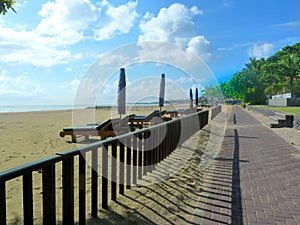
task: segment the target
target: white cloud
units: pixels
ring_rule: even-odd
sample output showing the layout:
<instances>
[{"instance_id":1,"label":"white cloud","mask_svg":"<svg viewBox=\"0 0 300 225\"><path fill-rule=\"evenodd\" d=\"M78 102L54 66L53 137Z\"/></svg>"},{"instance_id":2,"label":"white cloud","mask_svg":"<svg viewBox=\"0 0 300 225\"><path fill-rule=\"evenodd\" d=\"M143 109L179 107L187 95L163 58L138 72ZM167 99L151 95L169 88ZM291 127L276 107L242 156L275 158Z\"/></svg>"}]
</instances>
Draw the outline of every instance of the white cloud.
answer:
<instances>
[{"instance_id":1,"label":"white cloud","mask_svg":"<svg viewBox=\"0 0 300 225\"><path fill-rule=\"evenodd\" d=\"M198 9L196 6L194 6L190 8L190 12L194 15L199 15L197 14L203 15L203 11Z\"/></svg>"},{"instance_id":2,"label":"white cloud","mask_svg":"<svg viewBox=\"0 0 300 225\"><path fill-rule=\"evenodd\" d=\"M206 37L202 36L195 36L197 37L193 37L188 43L187 51L188 50L193 52L197 55L203 59L208 60L212 57L211 50L211 45L209 41L204 38Z\"/></svg>"},{"instance_id":3,"label":"white cloud","mask_svg":"<svg viewBox=\"0 0 300 225\"><path fill-rule=\"evenodd\" d=\"M58 64L64 63L75 58L80 55L72 55L68 50L56 48L50 46L46 44L44 39L38 36L31 32L28 32L24 30L17 31L10 29L4 28L0 26L0 47L5 54L0 54L0 61L4 63L26 63L31 64L37 66L41 66L48 67L53 65Z\"/></svg>"},{"instance_id":4,"label":"white cloud","mask_svg":"<svg viewBox=\"0 0 300 225\"><path fill-rule=\"evenodd\" d=\"M156 17L150 16L149 12L144 16L144 20L139 25L142 33L137 40L142 41L169 41L174 43L181 44L184 39L189 39L194 33L194 24L192 20L193 16L197 15L202 13L195 6L190 9L183 5L184 4L175 3L167 8L162 8Z\"/></svg>"},{"instance_id":5,"label":"white cloud","mask_svg":"<svg viewBox=\"0 0 300 225\"><path fill-rule=\"evenodd\" d=\"M294 30L299 29L300 25L300 21L290 21L292 22L283 23L274 25L274 27L281 28L287 30Z\"/></svg>"},{"instance_id":6,"label":"white cloud","mask_svg":"<svg viewBox=\"0 0 300 225\"><path fill-rule=\"evenodd\" d=\"M78 42L84 38L83 30L87 29L89 23L95 21L98 11L94 5L88 0L57 0L53 2L46 2L38 13L42 18L39 24L31 30L26 30L24 26L17 25L16 28L6 28L0 24L0 48L3 49L6 54L0 55L1 62L8 63L24 63L39 66L49 67L53 65L65 63L75 59L81 58L81 54L73 54L65 47L74 44Z\"/></svg>"},{"instance_id":7,"label":"white cloud","mask_svg":"<svg viewBox=\"0 0 300 225\"><path fill-rule=\"evenodd\" d=\"M193 79L190 77L184 76L186 77L181 77L175 80L175 84L176 83L182 84L189 83L193 82Z\"/></svg>"},{"instance_id":8,"label":"white cloud","mask_svg":"<svg viewBox=\"0 0 300 225\"><path fill-rule=\"evenodd\" d=\"M132 26L137 15L136 8L137 2L128 2L127 4L116 7L110 6L107 0L94 5L91 0L56 0L45 2L37 14L42 17L40 23L34 28L30 30L25 28L27 26L18 25L14 28L7 28L4 23L0 23L0 49L7 53L0 55L0 61L4 63L22 63L31 64L35 66L49 67L58 64L63 64L82 57L81 53L72 54L68 47L88 38L86 35L90 35L89 30L100 20L102 20L101 13L102 9L95 6L108 7L104 17L110 18L110 22L101 27L101 29L96 31L97 40L101 40L111 38L120 33L128 33Z\"/></svg>"},{"instance_id":9,"label":"white cloud","mask_svg":"<svg viewBox=\"0 0 300 225\"><path fill-rule=\"evenodd\" d=\"M39 85L32 82L28 81L28 77L25 75L21 75L13 78L8 76L6 71L4 69L0 74L0 95L8 95L29 96L33 96L37 94L42 92L42 90L40 86Z\"/></svg>"},{"instance_id":10,"label":"white cloud","mask_svg":"<svg viewBox=\"0 0 300 225\"><path fill-rule=\"evenodd\" d=\"M270 43L266 43L264 44L260 44L262 45L255 44L248 49L248 55L253 58L258 58L258 59L262 58L266 58L269 57L272 52L274 48L274 45Z\"/></svg>"},{"instance_id":11,"label":"white cloud","mask_svg":"<svg viewBox=\"0 0 300 225\"><path fill-rule=\"evenodd\" d=\"M42 44L54 47L58 47L62 46L75 44L84 39L84 32L88 27L91 22L95 22L101 10L96 8L89 0L57 0L53 2L46 2L38 13L42 18L40 22L31 32L41 39Z\"/></svg>"},{"instance_id":12,"label":"white cloud","mask_svg":"<svg viewBox=\"0 0 300 225\"><path fill-rule=\"evenodd\" d=\"M19 1L17 2L13 5L13 7L17 12L22 8L25 7L28 3L29 2L25 1L22 3L21 4Z\"/></svg>"},{"instance_id":13,"label":"white cloud","mask_svg":"<svg viewBox=\"0 0 300 225\"><path fill-rule=\"evenodd\" d=\"M146 77L141 79L128 83L127 87L127 102L136 103L141 102L158 101L159 95L159 88L160 78L154 77ZM175 82L169 79L166 79L165 94L165 99L168 100L180 99L184 98L185 91L184 91L182 87Z\"/></svg>"},{"instance_id":14,"label":"white cloud","mask_svg":"<svg viewBox=\"0 0 300 225\"><path fill-rule=\"evenodd\" d=\"M77 78L74 78L73 80L61 83L60 86L61 88L65 90L69 90L73 91L77 90L78 87L81 81Z\"/></svg>"},{"instance_id":15,"label":"white cloud","mask_svg":"<svg viewBox=\"0 0 300 225\"><path fill-rule=\"evenodd\" d=\"M95 31L95 36L94 34L95 39L99 41L109 39L113 37L118 34L127 34L133 26L134 24L135 19L137 18L138 14L136 10L137 2L133 2L129 1L127 4L121 5L117 7L112 7L114 6L109 5L107 10L105 13L108 18L108 22L107 20L100 29L96 30Z\"/></svg>"},{"instance_id":16,"label":"white cloud","mask_svg":"<svg viewBox=\"0 0 300 225\"><path fill-rule=\"evenodd\" d=\"M156 17L147 12L139 26L142 33L138 39L139 42L146 41L158 41L171 42L176 44L184 49L186 48L206 60L208 60L211 56L211 49L210 42L206 40L204 36L195 36L195 25L193 19L196 15L201 15L204 13L195 6L194 6L189 9L184 4L175 3L166 8L162 8Z\"/></svg>"},{"instance_id":17,"label":"white cloud","mask_svg":"<svg viewBox=\"0 0 300 225\"><path fill-rule=\"evenodd\" d=\"M91 1L87 0L57 0L54 2L48 2L43 5L41 9L38 13L43 19L41 21L33 31L38 34L47 37L55 37L56 41L69 41L69 44L75 43L83 38L82 32L87 28L90 22L96 21L97 17L100 12Z\"/></svg>"}]
</instances>

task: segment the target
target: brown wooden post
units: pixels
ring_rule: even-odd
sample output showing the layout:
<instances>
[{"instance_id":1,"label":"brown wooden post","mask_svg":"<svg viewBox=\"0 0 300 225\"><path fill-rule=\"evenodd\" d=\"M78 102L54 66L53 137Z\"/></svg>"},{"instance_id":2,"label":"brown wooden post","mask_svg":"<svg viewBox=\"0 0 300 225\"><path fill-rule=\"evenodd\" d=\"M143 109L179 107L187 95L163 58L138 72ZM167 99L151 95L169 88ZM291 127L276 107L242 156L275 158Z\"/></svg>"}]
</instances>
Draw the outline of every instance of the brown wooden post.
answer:
<instances>
[{"instance_id":1,"label":"brown wooden post","mask_svg":"<svg viewBox=\"0 0 300 225\"><path fill-rule=\"evenodd\" d=\"M0 224L6 225L6 185L5 181L0 180Z\"/></svg>"},{"instance_id":2,"label":"brown wooden post","mask_svg":"<svg viewBox=\"0 0 300 225\"><path fill-rule=\"evenodd\" d=\"M133 158L132 163L133 163L132 182L134 184L138 183L137 182L137 157L138 153L137 148L137 137L135 136L134 135L132 141L133 147L132 145L133 151L132 149L133 156L132 156Z\"/></svg>"},{"instance_id":3,"label":"brown wooden post","mask_svg":"<svg viewBox=\"0 0 300 225\"><path fill-rule=\"evenodd\" d=\"M74 161L73 157L71 157L63 160L63 223L66 224L70 224L70 225L74 224Z\"/></svg>"},{"instance_id":4,"label":"brown wooden post","mask_svg":"<svg viewBox=\"0 0 300 225\"><path fill-rule=\"evenodd\" d=\"M23 176L23 206L24 224L27 225L32 225L33 223L33 195L32 176L32 171L28 171L30 172L26 172Z\"/></svg>"},{"instance_id":5,"label":"brown wooden post","mask_svg":"<svg viewBox=\"0 0 300 225\"><path fill-rule=\"evenodd\" d=\"M132 146L131 138L127 138L126 141L127 145L126 150L126 189L130 189L131 187L131 144Z\"/></svg>"},{"instance_id":6,"label":"brown wooden post","mask_svg":"<svg viewBox=\"0 0 300 225\"><path fill-rule=\"evenodd\" d=\"M142 172L143 164L143 134L141 133L139 134L138 151L138 179L142 179L142 178L143 173L142 175L143 170Z\"/></svg>"},{"instance_id":7,"label":"brown wooden post","mask_svg":"<svg viewBox=\"0 0 300 225\"><path fill-rule=\"evenodd\" d=\"M111 200L116 201L117 199L117 185L116 181L117 177L117 146L115 142L113 143L112 144L112 149L111 166Z\"/></svg>"},{"instance_id":8,"label":"brown wooden post","mask_svg":"<svg viewBox=\"0 0 300 225\"><path fill-rule=\"evenodd\" d=\"M79 185L79 223L80 225L84 225L86 222L86 163L85 159L86 155L84 152L80 152L82 153L79 153Z\"/></svg>"},{"instance_id":9,"label":"brown wooden post","mask_svg":"<svg viewBox=\"0 0 300 225\"><path fill-rule=\"evenodd\" d=\"M120 148L119 146L120 152L120 157L119 174L119 193L122 195L124 195L124 186L125 178L124 180L125 170L125 164L124 166L125 160L125 152L124 145L120 139Z\"/></svg>"},{"instance_id":10,"label":"brown wooden post","mask_svg":"<svg viewBox=\"0 0 300 225\"><path fill-rule=\"evenodd\" d=\"M98 215L98 171L97 173L98 167L98 149L96 148L92 150L92 160L91 158L92 164L92 172L91 170L92 175L92 179L91 194L91 216L93 217L97 217Z\"/></svg>"},{"instance_id":11,"label":"brown wooden post","mask_svg":"<svg viewBox=\"0 0 300 225\"><path fill-rule=\"evenodd\" d=\"M54 164L50 164L50 165L43 167L42 179L43 199L43 224L46 225L51 225L56 224L56 217L55 196L55 168Z\"/></svg>"},{"instance_id":12,"label":"brown wooden post","mask_svg":"<svg viewBox=\"0 0 300 225\"><path fill-rule=\"evenodd\" d=\"M108 174L108 145L105 145L101 148L102 152L102 165L101 163L102 169L102 208L104 209L108 209L108 178L107 180Z\"/></svg>"}]
</instances>

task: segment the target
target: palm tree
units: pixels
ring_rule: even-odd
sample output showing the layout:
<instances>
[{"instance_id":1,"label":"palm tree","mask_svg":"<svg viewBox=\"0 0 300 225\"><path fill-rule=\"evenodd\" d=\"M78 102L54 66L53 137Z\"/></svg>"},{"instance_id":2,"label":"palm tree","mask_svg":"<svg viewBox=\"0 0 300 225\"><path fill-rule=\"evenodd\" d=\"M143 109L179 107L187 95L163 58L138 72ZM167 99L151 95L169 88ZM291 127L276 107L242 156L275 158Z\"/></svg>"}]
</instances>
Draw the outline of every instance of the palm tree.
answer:
<instances>
[{"instance_id":1,"label":"palm tree","mask_svg":"<svg viewBox=\"0 0 300 225\"><path fill-rule=\"evenodd\" d=\"M281 61L280 60L280 64L282 67L282 75L286 77L289 84L289 89L292 93L293 90L295 81L299 78L300 68L300 58L294 53L290 53L292 54L285 55Z\"/></svg>"},{"instance_id":2,"label":"palm tree","mask_svg":"<svg viewBox=\"0 0 300 225\"><path fill-rule=\"evenodd\" d=\"M264 90L265 88L262 82L263 76L262 77L263 71L263 66L265 62L265 59L263 58L259 60L255 58L250 58L250 62L246 64L245 63L246 67L243 72L247 76L246 80L250 83L251 91L250 89L247 91L248 95L251 95L251 102L256 104L260 104L265 102L265 98Z\"/></svg>"},{"instance_id":3,"label":"palm tree","mask_svg":"<svg viewBox=\"0 0 300 225\"><path fill-rule=\"evenodd\" d=\"M16 13L16 12L12 6L16 3L15 1L11 0L0 0L0 14L1 14L5 15L8 10L10 9Z\"/></svg>"}]
</instances>

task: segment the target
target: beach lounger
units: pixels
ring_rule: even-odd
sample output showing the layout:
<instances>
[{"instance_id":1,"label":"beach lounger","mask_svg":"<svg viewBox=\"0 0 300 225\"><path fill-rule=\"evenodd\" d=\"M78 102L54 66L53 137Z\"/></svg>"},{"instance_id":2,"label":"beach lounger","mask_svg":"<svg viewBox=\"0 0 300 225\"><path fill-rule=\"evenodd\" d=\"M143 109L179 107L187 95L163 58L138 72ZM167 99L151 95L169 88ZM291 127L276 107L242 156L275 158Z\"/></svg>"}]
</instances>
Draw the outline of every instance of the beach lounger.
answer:
<instances>
[{"instance_id":1,"label":"beach lounger","mask_svg":"<svg viewBox=\"0 0 300 225\"><path fill-rule=\"evenodd\" d=\"M167 118L163 117L163 116L166 111L164 111L160 112L159 110L155 110L146 116L135 116L131 121L132 124L135 124L140 126L141 129L144 126L154 125L154 122L156 125L159 118L161 122L171 120L171 118Z\"/></svg>"},{"instance_id":2,"label":"beach lounger","mask_svg":"<svg viewBox=\"0 0 300 225\"><path fill-rule=\"evenodd\" d=\"M87 125L83 126L68 127L64 128L63 129L59 134L62 138L63 137L67 135L70 135L72 139L72 142L76 143L76 137L78 136L82 136L86 139L88 139L90 135L91 136L100 136L102 141L103 140L107 138L111 137L129 132L135 130L135 127L130 125L130 122L128 125L128 123L132 117L136 116L134 114L127 116L122 119L117 118L111 119L109 119L105 121Z\"/></svg>"},{"instance_id":3,"label":"beach lounger","mask_svg":"<svg viewBox=\"0 0 300 225\"><path fill-rule=\"evenodd\" d=\"M196 109L186 108L181 108L173 111L177 113L177 115L188 115L194 113L198 112L197 111Z\"/></svg>"},{"instance_id":4,"label":"beach lounger","mask_svg":"<svg viewBox=\"0 0 300 225\"><path fill-rule=\"evenodd\" d=\"M165 112L165 115L168 115L169 119L171 116L171 118L178 117L183 115L187 115L193 113L197 111L196 109L185 108L182 108L178 109L170 111Z\"/></svg>"}]
</instances>

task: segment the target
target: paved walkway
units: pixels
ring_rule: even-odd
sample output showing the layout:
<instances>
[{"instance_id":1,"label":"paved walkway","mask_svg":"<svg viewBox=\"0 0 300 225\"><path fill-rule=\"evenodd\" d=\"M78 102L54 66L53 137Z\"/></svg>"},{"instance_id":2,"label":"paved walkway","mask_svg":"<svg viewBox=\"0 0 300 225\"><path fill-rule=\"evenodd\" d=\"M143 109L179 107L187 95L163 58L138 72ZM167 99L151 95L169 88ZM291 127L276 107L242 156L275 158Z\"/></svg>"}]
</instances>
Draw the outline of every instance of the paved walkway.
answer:
<instances>
[{"instance_id":1,"label":"paved walkway","mask_svg":"<svg viewBox=\"0 0 300 225\"><path fill-rule=\"evenodd\" d=\"M212 165L209 169L203 172L203 183L201 195L199 201L201 204L198 210L199 214L195 218L197 224L291 224L300 224L300 151L287 143L268 128L264 126L244 110L238 107L233 107L228 120L225 136L220 152L217 157L213 160Z\"/></svg>"}]
</instances>

